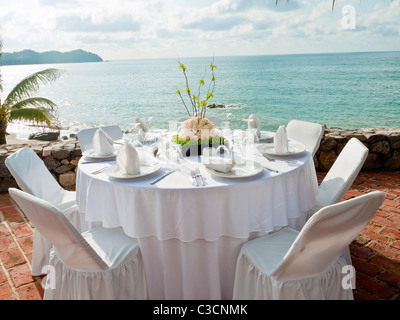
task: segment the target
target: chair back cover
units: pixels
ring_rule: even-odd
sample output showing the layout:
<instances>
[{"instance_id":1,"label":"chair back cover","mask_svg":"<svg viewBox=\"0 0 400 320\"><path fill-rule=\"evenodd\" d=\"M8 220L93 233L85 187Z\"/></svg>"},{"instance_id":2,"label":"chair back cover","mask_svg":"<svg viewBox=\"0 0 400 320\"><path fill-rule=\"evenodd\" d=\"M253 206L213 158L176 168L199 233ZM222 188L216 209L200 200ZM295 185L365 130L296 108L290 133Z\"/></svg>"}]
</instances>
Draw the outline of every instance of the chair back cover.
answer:
<instances>
[{"instance_id":1,"label":"chair back cover","mask_svg":"<svg viewBox=\"0 0 400 320\"><path fill-rule=\"evenodd\" d=\"M280 264L271 274L279 280L292 280L315 276L327 271L339 257L343 249L351 243L372 218L385 199L385 192L375 191L365 195L325 207L320 210L311 217L304 226L293 243Z\"/></svg>"},{"instance_id":2,"label":"chair back cover","mask_svg":"<svg viewBox=\"0 0 400 320\"><path fill-rule=\"evenodd\" d=\"M50 203L18 189L10 187L9 192L11 196L15 201L19 207L26 215L35 227L49 242L53 244L60 259L64 264L71 268L79 270L103 270L107 268L107 265L63 214L63 213Z\"/></svg>"},{"instance_id":3,"label":"chair back cover","mask_svg":"<svg viewBox=\"0 0 400 320\"><path fill-rule=\"evenodd\" d=\"M356 138L351 138L343 149L319 186L319 192L317 196L319 206L325 206L339 202L347 191L349 189L359 173L368 155L369 149Z\"/></svg>"},{"instance_id":4,"label":"chair back cover","mask_svg":"<svg viewBox=\"0 0 400 320\"><path fill-rule=\"evenodd\" d=\"M287 134L288 138L298 141L304 144L309 152L314 156L319 147L322 137L324 130L323 126L321 124L309 122L298 120L291 120L287 125Z\"/></svg>"},{"instance_id":5,"label":"chair back cover","mask_svg":"<svg viewBox=\"0 0 400 320\"><path fill-rule=\"evenodd\" d=\"M82 151L86 151L87 150L92 149L92 145L93 137L98 128L99 127L94 127L96 128L91 128L80 130L77 134L80 145ZM109 125L111 126L107 126L101 127L114 141L117 140L122 139L123 135L121 128L117 125Z\"/></svg>"},{"instance_id":6,"label":"chair back cover","mask_svg":"<svg viewBox=\"0 0 400 320\"><path fill-rule=\"evenodd\" d=\"M6 158L5 163L6 166L9 170L20 188L26 192L48 201L53 204L58 204L62 202L64 194L64 190L50 173L43 161L30 147L25 147Z\"/></svg>"}]
</instances>

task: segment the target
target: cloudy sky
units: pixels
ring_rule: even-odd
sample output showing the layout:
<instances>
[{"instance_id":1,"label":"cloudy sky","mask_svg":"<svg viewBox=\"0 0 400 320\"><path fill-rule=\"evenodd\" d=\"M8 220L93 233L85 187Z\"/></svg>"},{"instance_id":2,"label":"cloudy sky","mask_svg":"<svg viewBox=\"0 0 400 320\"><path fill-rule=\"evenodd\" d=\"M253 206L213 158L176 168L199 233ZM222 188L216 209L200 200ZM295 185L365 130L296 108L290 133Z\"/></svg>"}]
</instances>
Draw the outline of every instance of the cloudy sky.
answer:
<instances>
[{"instance_id":1,"label":"cloudy sky","mask_svg":"<svg viewBox=\"0 0 400 320\"><path fill-rule=\"evenodd\" d=\"M172 57L277 54L370 51L400 51L400 0L336 0L336 6L332 12L332 0L281 0L276 7L275 0L70 0L0 0L0 38L3 42L3 52L11 52L31 49L40 52L54 50L65 52L77 49L82 49L99 54L105 60Z\"/></svg>"}]
</instances>

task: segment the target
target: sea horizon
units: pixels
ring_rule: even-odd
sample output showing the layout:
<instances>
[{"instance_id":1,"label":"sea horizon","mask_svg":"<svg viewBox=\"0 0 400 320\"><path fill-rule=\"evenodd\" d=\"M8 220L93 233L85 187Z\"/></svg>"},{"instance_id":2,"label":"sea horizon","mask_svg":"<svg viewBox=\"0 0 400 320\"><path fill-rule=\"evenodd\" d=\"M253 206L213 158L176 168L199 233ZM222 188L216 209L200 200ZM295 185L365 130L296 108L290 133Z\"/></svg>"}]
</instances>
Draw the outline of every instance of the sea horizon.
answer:
<instances>
[{"instance_id":1,"label":"sea horizon","mask_svg":"<svg viewBox=\"0 0 400 320\"><path fill-rule=\"evenodd\" d=\"M359 54L390 53L400 53L400 50L385 50L381 51L346 51L340 52L342 51L334 52L316 52L294 53L289 53L269 54L264 53L260 54L224 55L215 55L214 57L222 58L237 57L259 57L268 56L266 57L273 56L290 56L313 55L325 55L348 54ZM147 58L142 58L120 59L108 59L101 61L104 62L128 61L135 60L161 60L172 59L176 60L178 57L169 57ZM210 58L214 55L207 55L209 56L202 55L204 56L189 56L179 57L182 59L196 59L201 58L199 59Z\"/></svg>"},{"instance_id":2,"label":"sea horizon","mask_svg":"<svg viewBox=\"0 0 400 320\"><path fill-rule=\"evenodd\" d=\"M207 110L207 115L217 117L234 129L244 129L246 125L244 121L251 114L259 116L263 130L274 131L281 125L292 119L305 120L343 129L380 128L400 128L400 51L366 51L360 52L275 54L195 57L183 57L178 59L187 66L190 85L194 87L212 60L216 66L216 88L213 99L207 104L220 104L234 106L229 108ZM19 81L31 73L50 67L56 67L67 71L53 84L41 87L38 96L49 98L58 105L58 117L63 131L76 132L85 127L118 124L124 131L133 128L135 116L149 120L151 127L168 128L169 122L188 115L175 90L185 88L184 76L178 67L177 58L106 60L102 62L0 66L4 87L2 98ZM22 134L25 129L20 125L10 125L10 129Z\"/></svg>"}]
</instances>

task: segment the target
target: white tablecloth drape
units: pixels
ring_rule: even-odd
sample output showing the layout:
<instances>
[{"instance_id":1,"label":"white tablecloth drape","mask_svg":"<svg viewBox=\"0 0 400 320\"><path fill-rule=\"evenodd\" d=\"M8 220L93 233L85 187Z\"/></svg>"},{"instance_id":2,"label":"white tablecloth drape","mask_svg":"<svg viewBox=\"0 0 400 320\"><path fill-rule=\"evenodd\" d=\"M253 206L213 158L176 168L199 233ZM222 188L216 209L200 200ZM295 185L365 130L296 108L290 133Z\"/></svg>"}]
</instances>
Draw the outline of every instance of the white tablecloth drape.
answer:
<instances>
[{"instance_id":1,"label":"white tablecloth drape","mask_svg":"<svg viewBox=\"0 0 400 320\"><path fill-rule=\"evenodd\" d=\"M188 168L199 167L206 182L206 187L195 187L191 178L179 172L174 172L154 185L148 183L161 173L137 180L117 180L109 178L105 172L94 176L91 172L101 167L104 163L79 164L77 178L77 201L83 218L82 227L98 220L105 227L122 227L126 234L139 240L146 271L150 299L230 299L232 295L233 282L236 260L242 243L250 238L273 231L280 227L289 226L298 230L304 225L308 211L315 203L317 182L314 165L310 153L305 153L298 157L299 163L293 164L277 161L271 163L259 155L255 156L255 161L281 171L277 173L266 170L254 177L243 179L224 179L210 175L196 157L185 159L184 166Z\"/></svg>"}]
</instances>

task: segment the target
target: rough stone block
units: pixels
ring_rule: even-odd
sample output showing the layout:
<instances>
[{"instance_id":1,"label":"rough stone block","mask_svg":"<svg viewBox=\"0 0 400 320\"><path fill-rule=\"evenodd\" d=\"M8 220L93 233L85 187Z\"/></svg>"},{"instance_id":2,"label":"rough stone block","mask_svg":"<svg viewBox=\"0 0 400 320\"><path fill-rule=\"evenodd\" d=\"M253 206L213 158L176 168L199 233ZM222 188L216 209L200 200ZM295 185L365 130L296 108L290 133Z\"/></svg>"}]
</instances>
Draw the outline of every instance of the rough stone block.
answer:
<instances>
[{"instance_id":1,"label":"rough stone block","mask_svg":"<svg viewBox=\"0 0 400 320\"><path fill-rule=\"evenodd\" d=\"M370 151L373 152L384 154L389 154L390 150L390 146L388 141L384 140L383 140L373 143L370 144Z\"/></svg>"},{"instance_id":2,"label":"rough stone block","mask_svg":"<svg viewBox=\"0 0 400 320\"><path fill-rule=\"evenodd\" d=\"M42 152L42 156L45 157L51 156L52 148L52 147L47 146L49 147L44 147Z\"/></svg>"},{"instance_id":3,"label":"rough stone block","mask_svg":"<svg viewBox=\"0 0 400 320\"><path fill-rule=\"evenodd\" d=\"M379 134L373 134L369 136L367 140L368 144L373 144L381 141L385 141L389 139L388 138L387 135Z\"/></svg>"},{"instance_id":4,"label":"rough stone block","mask_svg":"<svg viewBox=\"0 0 400 320\"><path fill-rule=\"evenodd\" d=\"M381 168L382 164L382 162L378 154L374 153L369 153L365 162L363 166L363 169L367 170L371 170Z\"/></svg>"},{"instance_id":5,"label":"rough stone block","mask_svg":"<svg viewBox=\"0 0 400 320\"><path fill-rule=\"evenodd\" d=\"M332 151L336 151L337 143L333 137L326 136L321 142L320 146L320 150L322 151L327 152L334 150Z\"/></svg>"},{"instance_id":6,"label":"rough stone block","mask_svg":"<svg viewBox=\"0 0 400 320\"><path fill-rule=\"evenodd\" d=\"M66 159L70 156L70 151L63 149L59 148L55 149L53 147L52 153L52 157L59 160Z\"/></svg>"},{"instance_id":7,"label":"rough stone block","mask_svg":"<svg viewBox=\"0 0 400 320\"><path fill-rule=\"evenodd\" d=\"M49 157L43 158L43 160L47 168L51 171L55 169L61 165L61 163L57 160L51 156Z\"/></svg>"},{"instance_id":8,"label":"rough stone block","mask_svg":"<svg viewBox=\"0 0 400 320\"><path fill-rule=\"evenodd\" d=\"M327 152L321 151L319 158L320 170L324 171L328 171L331 168L337 157L335 151L329 151Z\"/></svg>"},{"instance_id":9,"label":"rough stone block","mask_svg":"<svg viewBox=\"0 0 400 320\"><path fill-rule=\"evenodd\" d=\"M6 166L5 164L0 164L0 178L7 178L12 177L11 173L10 172Z\"/></svg>"},{"instance_id":10,"label":"rough stone block","mask_svg":"<svg viewBox=\"0 0 400 320\"><path fill-rule=\"evenodd\" d=\"M400 168L400 150L394 150L392 155L393 156L386 160L385 160L383 165L385 169L394 170L399 170Z\"/></svg>"},{"instance_id":11,"label":"rough stone block","mask_svg":"<svg viewBox=\"0 0 400 320\"><path fill-rule=\"evenodd\" d=\"M58 167L54 170L54 171L59 174L62 174L67 172L73 169L73 166L71 165L62 165Z\"/></svg>"},{"instance_id":12,"label":"rough stone block","mask_svg":"<svg viewBox=\"0 0 400 320\"><path fill-rule=\"evenodd\" d=\"M390 136L389 139L390 144L391 148L396 149L400 149L400 135L396 135L398 136Z\"/></svg>"},{"instance_id":13,"label":"rough stone block","mask_svg":"<svg viewBox=\"0 0 400 320\"><path fill-rule=\"evenodd\" d=\"M69 171L69 172L61 174L60 174L59 178L59 182L62 187L66 188L70 188L75 186L76 182L76 175L73 171Z\"/></svg>"},{"instance_id":14,"label":"rough stone block","mask_svg":"<svg viewBox=\"0 0 400 320\"><path fill-rule=\"evenodd\" d=\"M347 143L350 139L355 138L362 142L363 142L367 141L367 137L363 134L359 133L356 133L352 134L346 135L346 141Z\"/></svg>"}]
</instances>

